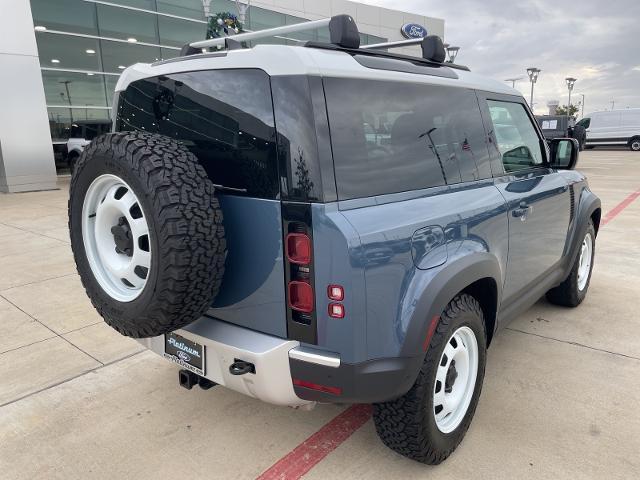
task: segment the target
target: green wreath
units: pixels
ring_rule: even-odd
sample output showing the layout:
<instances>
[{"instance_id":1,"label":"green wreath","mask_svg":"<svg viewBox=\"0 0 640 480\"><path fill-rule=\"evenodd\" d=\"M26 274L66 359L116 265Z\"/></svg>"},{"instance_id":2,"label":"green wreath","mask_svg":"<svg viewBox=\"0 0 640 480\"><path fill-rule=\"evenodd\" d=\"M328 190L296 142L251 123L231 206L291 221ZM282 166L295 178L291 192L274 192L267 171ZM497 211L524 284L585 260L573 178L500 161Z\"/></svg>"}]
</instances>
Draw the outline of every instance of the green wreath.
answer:
<instances>
[{"instance_id":1,"label":"green wreath","mask_svg":"<svg viewBox=\"0 0 640 480\"><path fill-rule=\"evenodd\" d=\"M218 38L222 36L227 36L243 32L243 24L238 20L237 16L229 12L220 12L210 17L207 28L207 39L214 38Z\"/></svg>"}]
</instances>

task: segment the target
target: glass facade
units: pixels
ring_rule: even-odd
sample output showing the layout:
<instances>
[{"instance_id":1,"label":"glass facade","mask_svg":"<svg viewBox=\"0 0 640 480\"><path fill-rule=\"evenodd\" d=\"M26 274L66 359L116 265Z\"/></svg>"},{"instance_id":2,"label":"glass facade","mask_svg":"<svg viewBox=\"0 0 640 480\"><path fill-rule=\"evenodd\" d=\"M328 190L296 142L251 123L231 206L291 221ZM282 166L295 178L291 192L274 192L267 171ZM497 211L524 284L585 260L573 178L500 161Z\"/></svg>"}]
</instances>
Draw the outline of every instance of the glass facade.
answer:
<instances>
[{"instance_id":1,"label":"glass facade","mask_svg":"<svg viewBox=\"0 0 640 480\"><path fill-rule=\"evenodd\" d=\"M113 93L120 72L129 65L139 62L149 62L176 57L185 43L206 37L206 24L202 0L30 0L53 141L59 143L69 138L74 122L109 119ZM257 30L302 22L307 19L251 6L247 15L245 30ZM327 30L304 32L281 38L260 40L260 43L285 43L295 45L299 41L328 41L329 35ZM236 12L235 2L231 0L211 0L210 13ZM387 39L361 33L361 44L382 42Z\"/></svg>"}]
</instances>

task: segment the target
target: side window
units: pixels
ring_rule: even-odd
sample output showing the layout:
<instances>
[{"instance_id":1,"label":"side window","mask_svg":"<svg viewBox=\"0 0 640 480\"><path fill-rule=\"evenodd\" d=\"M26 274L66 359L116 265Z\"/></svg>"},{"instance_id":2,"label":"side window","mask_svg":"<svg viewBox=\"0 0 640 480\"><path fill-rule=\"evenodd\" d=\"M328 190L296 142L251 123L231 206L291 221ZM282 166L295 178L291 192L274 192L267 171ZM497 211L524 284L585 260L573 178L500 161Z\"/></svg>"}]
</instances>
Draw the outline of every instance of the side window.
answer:
<instances>
[{"instance_id":1,"label":"side window","mask_svg":"<svg viewBox=\"0 0 640 480\"><path fill-rule=\"evenodd\" d=\"M539 137L523 105L519 103L511 102L487 100L492 123L496 146L506 172L511 172L543 165L543 157Z\"/></svg>"},{"instance_id":2,"label":"side window","mask_svg":"<svg viewBox=\"0 0 640 480\"><path fill-rule=\"evenodd\" d=\"M349 79L325 78L324 82L333 151L338 196L341 200L415 190L490 177L489 157L481 116L475 93L471 90L430 85Z\"/></svg>"},{"instance_id":3,"label":"side window","mask_svg":"<svg viewBox=\"0 0 640 480\"><path fill-rule=\"evenodd\" d=\"M577 124L575 125L585 127L583 128L588 129L590 125L590 118L584 118L578 122L577 123Z\"/></svg>"},{"instance_id":4,"label":"side window","mask_svg":"<svg viewBox=\"0 0 640 480\"><path fill-rule=\"evenodd\" d=\"M275 125L268 74L260 70L245 69L239 70L200 71L174 74L135 81L119 96L115 131L142 130L172 137L184 144L199 160L214 183L235 189L236 193L255 197L275 199L279 193L275 136Z\"/></svg>"}]
</instances>

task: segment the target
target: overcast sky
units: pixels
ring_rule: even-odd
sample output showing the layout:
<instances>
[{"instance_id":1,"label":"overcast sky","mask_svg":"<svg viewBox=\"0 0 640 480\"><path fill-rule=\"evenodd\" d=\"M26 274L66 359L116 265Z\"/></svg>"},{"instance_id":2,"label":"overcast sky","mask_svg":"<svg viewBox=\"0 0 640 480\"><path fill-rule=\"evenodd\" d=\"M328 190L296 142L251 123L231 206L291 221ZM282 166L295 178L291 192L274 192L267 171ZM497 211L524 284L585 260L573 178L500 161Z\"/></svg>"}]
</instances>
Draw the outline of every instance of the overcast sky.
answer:
<instances>
[{"instance_id":1,"label":"overcast sky","mask_svg":"<svg viewBox=\"0 0 640 480\"><path fill-rule=\"evenodd\" d=\"M535 88L534 99L536 113L546 113L548 100L557 100L566 105L569 96L564 78L568 76L578 78L572 96L572 105L581 100L580 93L585 95L585 114L595 111L611 109L611 102L615 100L615 108L640 107L640 0L590 0L572 1L548 0L359 0L365 3L445 19L445 41L462 47L456 63L468 65L473 71L501 80L517 77L524 77L515 86L529 99L530 85L526 72L526 67L535 66L542 70Z\"/></svg>"}]
</instances>

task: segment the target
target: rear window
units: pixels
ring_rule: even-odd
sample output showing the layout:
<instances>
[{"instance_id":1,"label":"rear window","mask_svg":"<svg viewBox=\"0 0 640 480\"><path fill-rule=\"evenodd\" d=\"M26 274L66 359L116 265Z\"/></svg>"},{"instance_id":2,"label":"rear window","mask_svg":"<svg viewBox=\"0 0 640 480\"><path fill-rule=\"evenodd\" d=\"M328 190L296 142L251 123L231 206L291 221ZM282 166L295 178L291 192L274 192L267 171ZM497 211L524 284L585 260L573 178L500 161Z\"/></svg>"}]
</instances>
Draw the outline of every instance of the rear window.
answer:
<instances>
[{"instance_id":1,"label":"rear window","mask_svg":"<svg viewBox=\"0 0 640 480\"><path fill-rule=\"evenodd\" d=\"M116 124L116 131L138 130L159 133L179 140L198 158L214 183L228 187L230 192L261 198L275 198L279 195L274 122L269 77L262 70L244 69L192 72L161 76L132 82L119 97Z\"/></svg>"},{"instance_id":2,"label":"rear window","mask_svg":"<svg viewBox=\"0 0 640 480\"><path fill-rule=\"evenodd\" d=\"M342 200L421 189L491 177L485 134L476 96L472 90L439 86L349 79L328 78L324 81L334 159L338 197Z\"/></svg>"}]
</instances>

